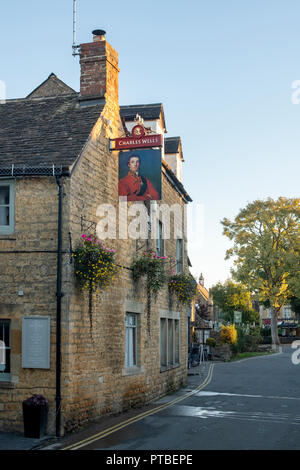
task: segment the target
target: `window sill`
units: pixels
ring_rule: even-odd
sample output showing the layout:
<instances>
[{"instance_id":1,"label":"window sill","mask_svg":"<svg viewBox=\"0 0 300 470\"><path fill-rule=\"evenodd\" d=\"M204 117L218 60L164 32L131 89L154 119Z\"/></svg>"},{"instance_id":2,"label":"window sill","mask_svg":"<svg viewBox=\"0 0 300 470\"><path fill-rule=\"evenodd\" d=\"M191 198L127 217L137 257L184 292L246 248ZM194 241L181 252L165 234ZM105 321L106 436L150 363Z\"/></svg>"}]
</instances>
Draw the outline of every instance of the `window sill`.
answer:
<instances>
[{"instance_id":1,"label":"window sill","mask_svg":"<svg viewBox=\"0 0 300 470\"><path fill-rule=\"evenodd\" d=\"M122 369L122 376L129 376L142 374L144 371L144 366L138 367L133 366L135 367L130 367Z\"/></svg>"},{"instance_id":2,"label":"window sill","mask_svg":"<svg viewBox=\"0 0 300 470\"><path fill-rule=\"evenodd\" d=\"M1 230L0 233L0 240L9 240L16 241L17 237L16 239L16 234L14 233L9 234L1 233Z\"/></svg>"},{"instance_id":3,"label":"window sill","mask_svg":"<svg viewBox=\"0 0 300 470\"><path fill-rule=\"evenodd\" d=\"M1 381L0 379L0 389L11 389L15 388L16 384L13 382L5 381Z\"/></svg>"},{"instance_id":4,"label":"window sill","mask_svg":"<svg viewBox=\"0 0 300 470\"><path fill-rule=\"evenodd\" d=\"M180 367L182 365L179 363L177 364L165 366L161 366L160 371L161 373L171 370L175 369Z\"/></svg>"}]
</instances>

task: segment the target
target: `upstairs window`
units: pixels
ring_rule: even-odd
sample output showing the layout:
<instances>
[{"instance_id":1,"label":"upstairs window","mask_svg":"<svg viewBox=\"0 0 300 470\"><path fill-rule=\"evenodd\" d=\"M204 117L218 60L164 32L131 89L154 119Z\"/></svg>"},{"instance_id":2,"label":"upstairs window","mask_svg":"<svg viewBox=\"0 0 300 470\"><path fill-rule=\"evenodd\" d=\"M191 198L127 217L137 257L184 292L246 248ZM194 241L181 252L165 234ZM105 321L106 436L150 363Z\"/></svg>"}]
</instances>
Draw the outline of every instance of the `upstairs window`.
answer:
<instances>
[{"instance_id":1,"label":"upstairs window","mask_svg":"<svg viewBox=\"0 0 300 470\"><path fill-rule=\"evenodd\" d=\"M292 315L291 314L291 307L289 306L284 306L283 311L283 318L286 319L290 319Z\"/></svg>"},{"instance_id":2,"label":"upstairs window","mask_svg":"<svg viewBox=\"0 0 300 470\"><path fill-rule=\"evenodd\" d=\"M0 234L8 234L13 233L14 229L14 185L13 181L0 180Z\"/></svg>"}]
</instances>

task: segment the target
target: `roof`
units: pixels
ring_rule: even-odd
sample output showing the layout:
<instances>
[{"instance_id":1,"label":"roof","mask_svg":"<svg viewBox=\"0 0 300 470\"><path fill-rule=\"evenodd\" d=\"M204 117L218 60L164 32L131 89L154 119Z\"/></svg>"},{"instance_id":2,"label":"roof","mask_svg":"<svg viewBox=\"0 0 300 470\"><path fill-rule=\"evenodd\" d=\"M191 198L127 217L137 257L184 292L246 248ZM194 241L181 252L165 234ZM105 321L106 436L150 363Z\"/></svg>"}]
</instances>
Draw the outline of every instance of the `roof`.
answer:
<instances>
[{"instance_id":1,"label":"roof","mask_svg":"<svg viewBox=\"0 0 300 470\"><path fill-rule=\"evenodd\" d=\"M76 93L72 88L67 85L62 81L53 73L51 73L48 78L32 91L27 97L28 98L40 97L55 96Z\"/></svg>"},{"instance_id":2,"label":"roof","mask_svg":"<svg viewBox=\"0 0 300 470\"><path fill-rule=\"evenodd\" d=\"M165 147L165 154L174 154L179 152L180 150L181 141L180 137L170 137L164 139Z\"/></svg>"},{"instance_id":3,"label":"roof","mask_svg":"<svg viewBox=\"0 0 300 470\"><path fill-rule=\"evenodd\" d=\"M164 128L166 128L165 124L165 120L163 107L162 103L157 103L153 104L145 104L120 106L120 113L121 117L123 117L125 121L133 121L138 113L145 121L149 121L156 120L161 118L163 123Z\"/></svg>"},{"instance_id":4,"label":"roof","mask_svg":"<svg viewBox=\"0 0 300 470\"><path fill-rule=\"evenodd\" d=\"M182 148L181 139L178 135L177 137L169 137L164 139L164 151L166 155L171 154L178 154L179 152L181 160L184 161L183 156Z\"/></svg>"},{"instance_id":5,"label":"roof","mask_svg":"<svg viewBox=\"0 0 300 470\"><path fill-rule=\"evenodd\" d=\"M197 284L197 288L202 297L207 301L209 298L209 293L207 289L204 287L200 285L202 284Z\"/></svg>"},{"instance_id":6,"label":"roof","mask_svg":"<svg viewBox=\"0 0 300 470\"><path fill-rule=\"evenodd\" d=\"M39 165L61 165L68 166L72 165L81 152L103 108L104 104L85 107L78 107L78 93L50 97L13 100L7 100L5 104L0 104L0 166L5 167L15 164L34 166Z\"/></svg>"}]
</instances>

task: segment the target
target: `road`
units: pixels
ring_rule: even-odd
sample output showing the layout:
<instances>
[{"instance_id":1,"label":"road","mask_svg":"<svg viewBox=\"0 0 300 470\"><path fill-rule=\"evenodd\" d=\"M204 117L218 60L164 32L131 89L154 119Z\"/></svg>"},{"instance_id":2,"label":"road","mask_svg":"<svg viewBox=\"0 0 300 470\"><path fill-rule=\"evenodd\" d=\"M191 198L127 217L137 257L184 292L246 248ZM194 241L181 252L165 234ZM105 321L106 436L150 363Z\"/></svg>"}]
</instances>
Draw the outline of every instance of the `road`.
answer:
<instances>
[{"instance_id":1,"label":"road","mask_svg":"<svg viewBox=\"0 0 300 470\"><path fill-rule=\"evenodd\" d=\"M294 351L289 347L285 347L282 353L270 356L261 356L232 363L215 363L210 370L209 383L191 395L197 384L201 383L199 376L190 378L190 387L181 390L172 397L168 396L156 401L153 406L162 406L160 411L141 418L129 425L125 425L119 431L106 433L106 437L90 439L91 435L84 446L81 442L80 449L133 450L269 450L300 450L300 365L293 364L291 358ZM171 406L167 406L169 400L174 402Z\"/></svg>"}]
</instances>

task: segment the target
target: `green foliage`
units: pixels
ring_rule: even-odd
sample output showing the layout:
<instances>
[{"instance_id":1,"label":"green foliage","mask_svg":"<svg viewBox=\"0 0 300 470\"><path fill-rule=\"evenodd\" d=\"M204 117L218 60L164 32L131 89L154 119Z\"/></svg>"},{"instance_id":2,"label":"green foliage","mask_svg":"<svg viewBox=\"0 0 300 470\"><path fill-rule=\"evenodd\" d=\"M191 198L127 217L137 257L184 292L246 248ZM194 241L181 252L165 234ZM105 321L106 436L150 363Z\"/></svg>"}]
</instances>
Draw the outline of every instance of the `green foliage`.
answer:
<instances>
[{"instance_id":1,"label":"green foliage","mask_svg":"<svg viewBox=\"0 0 300 470\"><path fill-rule=\"evenodd\" d=\"M208 339L207 337L206 344L207 345L211 347L215 347L216 345L216 340L213 338L209 337Z\"/></svg>"},{"instance_id":2,"label":"green foliage","mask_svg":"<svg viewBox=\"0 0 300 470\"><path fill-rule=\"evenodd\" d=\"M300 298L293 296L290 300L291 310L295 313L296 317L298 320L299 322L300 316Z\"/></svg>"},{"instance_id":3,"label":"green foliage","mask_svg":"<svg viewBox=\"0 0 300 470\"><path fill-rule=\"evenodd\" d=\"M296 296L296 291L300 290L299 265L300 199L289 199L281 197L276 201L270 198L266 200L257 200L249 204L240 211L233 222L225 218L222 222L224 229L223 234L235 243L233 248L227 251L227 258L235 256L233 276L237 281L246 283L252 291L257 292L260 301L269 301L271 305L277 312L288 300L293 292Z\"/></svg>"},{"instance_id":4,"label":"green foliage","mask_svg":"<svg viewBox=\"0 0 300 470\"><path fill-rule=\"evenodd\" d=\"M280 308L287 303L293 295L300 297L300 277L299 273L300 253L300 198L289 199L281 197L276 201L270 198L266 200L257 200L249 204L239 212L233 222L225 218L222 222L224 235L234 242L233 247L227 251L226 258L235 257L234 264L236 268L231 271L234 279L248 285L250 290L256 293L260 302L269 301L272 311L272 343L279 345L279 341L276 322Z\"/></svg>"},{"instance_id":5,"label":"green foliage","mask_svg":"<svg viewBox=\"0 0 300 470\"><path fill-rule=\"evenodd\" d=\"M101 290L107 287L115 278L119 270L115 262L115 251L112 249L105 248L97 238L83 234L81 238L83 242L77 248L73 254L74 262L75 275L84 290L97 291L97 288Z\"/></svg>"},{"instance_id":6,"label":"green foliage","mask_svg":"<svg viewBox=\"0 0 300 470\"><path fill-rule=\"evenodd\" d=\"M257 351L258 345L262 342L262 338L260 332L260 327L256 328L250 329L247 334L243 327L237 327L237 342L232 346L232 350L234 354L246 352L253 352Z\"/></svg>"},{"instance_id":7,"label":"green foliage","mask_svg":"<svg viewBox=\"0 0 300 470\"><path fill-rule=\"evenodd\" d=\"M266 337L271 336L271 328L267 327L263 328L261 328L261 335L262 337Z\"/></svg>"},{"instance_id":8,"label":"green foliage","mask_svg":"<svg viewBox=\"0 0 300 470\"><path fill-rule=\"evenodd\" d=\"M259 356L264 356L272 354L274 354L274 351L270 351L266 352L246 352L238 353L230 360L233 361L249 358Z\"/></svg>"},{"instance_id":9,"label":"green foliage","mask_svg":"<svg viewBox=\"0 0 300 470\"><path fill-rule=\"evenodd\" d=\"M233 323L234 319L234 311L242 311L242 323L258 321L259 317L259 313L252 309L251 294L249 290L244 286L231 280L227 280L223 285L221 282L210 288L210 294L213 298L214 304L216 304L224 314L224 321Z\"/></svg>"},{"instance_id":10,"label":"green foliage","mask_svg":"<svg viewBox=\"0 0 300 470\"><path fill-rule=\"evenodd\" d=\"M242 322L245 323L251 323L256 322L254 323L259 323L260 319L259 312L253 309L251 309L242 312Z\"/></svg>"},{"instance_id":11,"label":"green foliage","mask_svg":"<svg viewBox=\"0 0 300 470\"><path fill-rule=\"evenodd\" d=\"M260 341L262 337L261 330L262 329L258 326L253 327L249 328L248 334L255 337Z\"/></svg>"},{"instance_id":12,"label":"green foliage","mask_svg":"<svg viewBox=\"0 0 300 470\"><path fill-rule=\"evenodd\" d=\"M166 276L164 266L166 257L158 257L153 251L149 251L141 254L134 259L131 265L133 280L138 281L142 276L147 275L147 285L152 293L157 294L158 291L163 288L163 287L166 282Z\"/></svg>"},{"instance_id":13,"label":"green foliage","mask_svg":"<svg viewBox=\"0 0 300 470\"><path fill-rule=\"evenodd\" d=\"M175 274L177 275L173 275L169 278L168 285L169 292L176 295L179 302L183 304L189 305L198 292L197 289L197 284L193 276L189 275L179 274Z\"/></svg>"}]
</instances>

